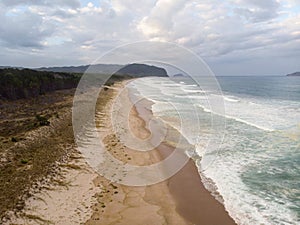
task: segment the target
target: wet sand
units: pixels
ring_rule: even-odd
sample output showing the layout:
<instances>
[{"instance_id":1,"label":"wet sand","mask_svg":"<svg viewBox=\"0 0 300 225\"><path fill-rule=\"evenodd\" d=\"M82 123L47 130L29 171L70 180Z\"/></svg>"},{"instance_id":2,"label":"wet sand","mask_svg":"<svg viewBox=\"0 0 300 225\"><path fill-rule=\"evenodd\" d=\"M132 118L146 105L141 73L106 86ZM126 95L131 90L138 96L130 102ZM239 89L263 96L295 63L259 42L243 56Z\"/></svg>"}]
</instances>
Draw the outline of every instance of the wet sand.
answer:
<instances>
[{"instance_id":1,"label":"wet sand","mask_svg":"<svg viewBox=\"0 0 300 225\"><path fill-rule=\"evenodd\" d=\"M176 209L179 214L187 220L195 224L206 224L217 225L221 224L223 225L236 224L233 220L228 214L225 210L224 206L214 198L202 183L196 167L194 161L190 160L175 176L171 177L168 181L168 186L170 191L176 202Z\"/></svg>"},{"instance_id":2,"label":"wet sand","mask_svg":"<svg viewBox=\"0 0 300 225\"><path fill-rule=\"evenodd\" d=\"M189 159L183 168L173 176L166 181L170 193L176 204L176 212L180 214L184 219L192 224L202 225L200 224L221 225L219 224L225 225L236 224L232 218L228 214L223 205L213 197L209 191L204 186L195 163L192 159ZM148 101L140 101L137 107L140 116L146 123L152 118L152 112L149 110L152 103ZM163 142L157 149L160 156L160 160L167 158L174 151L173 147ZM172 137L179 134L173 129Z\"/></svg>"}]
</instances>

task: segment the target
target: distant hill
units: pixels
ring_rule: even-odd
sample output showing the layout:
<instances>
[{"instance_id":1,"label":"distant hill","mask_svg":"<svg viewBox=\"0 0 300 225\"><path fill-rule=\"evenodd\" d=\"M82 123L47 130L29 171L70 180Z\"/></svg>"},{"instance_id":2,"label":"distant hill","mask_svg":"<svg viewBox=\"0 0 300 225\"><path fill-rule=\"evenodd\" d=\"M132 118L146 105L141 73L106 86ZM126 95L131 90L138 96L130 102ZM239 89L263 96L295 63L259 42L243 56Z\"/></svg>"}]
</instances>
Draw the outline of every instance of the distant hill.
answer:
<instances>
[{"instance_id":1,"label":"distant hill","mask_svg":"<svg viewBox=\"0 0 300 225\"><path fill-rule=\"evenodd\" d=\"M116 71L117 71L122 68L122 65L110 64L98 64L96 65L91 65L73 66L55 67L47 67L37 68L34 70L42 71L57 72L76 73L83 73L87 71L89 68L89 72L94 73L101 73L106 74L113 73Z\"/></svg>"},{"instance_id":2,"label":"distant hill","mask_svg":"<svg viewBox=\"0 0 300 225\"><path fill-rule=\"evenodd\" d=\"M31 70L42 71L52 72L67 73L83 73L87 72L91 73L110 74L125 75L129 75L134 77L155 76L168 76L166 70L163 68L158 67L144 64L131 64L127 65L109 64L98 64L94 65L89 65L73 66L51 67L46 67L34 68ZM9 69L7 68L16 69L26 69L22 67L0 66L0 69Z\"/></svg>"},{"instance_id":3,"label":"distant hill","mask_svg":"<svg viewBox=\"0 0 300 225\"><path fill-rule=\"evenodd\" d=\"M155 76L167 76L167 73L165 69L154 66L152 66L144 64L130 64L125 66L121 65L113 64L98 64L96 65L87 65L79 66L57 67L46 67L38 68L35 70L44 71L58 72L77 73L83 73L87 71L87 72L92 73L115 74L122 75L130 75L134 77Z\"/></svg>"},{"instance_id":4,"label":"distant hill","mask_svg":"<svg viewBox=\"0 0 300 225\"><path fill-rule=\"evenodd\" d=\"M296 73L289 74L286 76L300 76L300 72L294 72Z\"/></svg>"},{"instance_id":5,"label":"distant hill","mask_svg":"<svg viewBox=\"0 0 300 225\"><path fill-rule=\"evenodd\" d=\"M130 64L125 66L116 72L115 74L120 75L130 75L134 77L157 76L162 77L167 77L168 75L165 69L160 67L152 66L144 64Z\"/></svg>"}]
</instances>

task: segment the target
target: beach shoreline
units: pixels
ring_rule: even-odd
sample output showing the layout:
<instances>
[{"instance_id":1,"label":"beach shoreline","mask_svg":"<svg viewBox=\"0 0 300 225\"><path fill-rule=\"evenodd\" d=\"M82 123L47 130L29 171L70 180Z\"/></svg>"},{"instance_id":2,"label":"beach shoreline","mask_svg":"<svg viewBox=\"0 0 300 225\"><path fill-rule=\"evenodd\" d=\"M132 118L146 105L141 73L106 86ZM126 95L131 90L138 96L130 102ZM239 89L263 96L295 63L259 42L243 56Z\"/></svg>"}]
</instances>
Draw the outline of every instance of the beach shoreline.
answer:
<instances>
[{"instance_id":1,"label":"beach shoreline","mask_svg":"<svg viewBox=\"0 0 300 225\"><path fill-rule=\"evenodd\" d=\"M24 212L10 221L16 224L38 224L42 221L57 224L84 224L88 225L99 224L172 224L176 225L191 224L235 224L226 211L223 205L216 200L204 187L194 161L190 159L180 171L167 180L152 185L139 187L122 185L97 174L85 161L81 154L75 151L71 160L62 165L64 173L60 181L66 186L60 187L51 184L51 180L47 189L42 189L26 201ZM111 155L125 163L136 165L149 165L159 162L167 157L174 151L174 147L166 141L162 142L157 148L148 152L139 152L125 146L113 132L111 121L111 110L116 98L120 98L125 107L131 107L132 103L129 96L128 89L122 96L118 96L128 81L124 81L115 84L101 93L96 109L96 123L100 137ZM148 123L152 117L150 101L142 101L131 108L129 117L130 127L135 136L141 139L147 139L151 134ZM174 137L173 129L169 136ZM64 165L73 165L68 168Z\"/></svg>"},{"instance_id":2,"label":"beach shoreline","mask_svg":"<svg viewBox=\"0 0 300 225\"><path fill-rule=\"evenodd\" d=\"M150 186L128 186L112 182L103 177L99 176L97 180L104 190L98 199L98 203L93 208L94 212L89 221L85 224L142 224L191 224L180 216L176 211L175 206L175 202L172 198L168 189L166 181ZM96 109L102 111L98 125L100 128L100 135L105 145L108 152L116 158L123 162L135 165L149 165L160 161L160 157L157 151L143 152L139 152L126 147L115 135L112 131L112 125L109 120L113 100L117 97L121 98L121 101L126 107L131 105L127 92L121 96L118 95L127 81L126 81L118 87L115 86L108 91L115 91L111 100L104 109ZM129 115L130 126L136 136L141 139L147 138L149 134L145 121L139 116L137 111L134 106Z\"/></svg>"},{"instance_id":3,"label":"beach shoreline","mask_svg":"<svg viewBox=\"0 0 300 225\"><path fill-rule=\"evenodd\" d=\"M192 224L223 224L225 225L236 224L234 220L229 215L222 204L212 196L212 195L205 187L203 183L197 167L193 159L188 159L187 163L175 174L167 180L166 180L169 191L176 204L176 212L180 214L184 219ZM150 119L153 115L153 114L150 108L153 103L147 100L142 104L138 104L135 106L140 117L148 124ZM169 145L166 140L157 148L160 160L164 160L175 151L174 146ZM175 129L172 130L177 133Z\"/></svg>"}]
</instances>

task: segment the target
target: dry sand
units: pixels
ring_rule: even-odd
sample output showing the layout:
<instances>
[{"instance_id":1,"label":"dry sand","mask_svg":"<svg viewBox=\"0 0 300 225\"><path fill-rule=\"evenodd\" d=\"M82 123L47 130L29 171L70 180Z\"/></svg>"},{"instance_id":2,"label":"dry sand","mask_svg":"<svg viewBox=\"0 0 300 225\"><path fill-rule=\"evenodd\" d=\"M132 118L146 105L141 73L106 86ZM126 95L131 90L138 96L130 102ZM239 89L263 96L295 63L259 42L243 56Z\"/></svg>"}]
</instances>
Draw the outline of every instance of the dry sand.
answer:
<instances>
[{"instance_id":1,"label":"dry sand","mask_svg":"<svg viewBox=\"0 0 300 225\"><path fill-rule=\"evenodd\" d=\"M85 161L79 153L74 152L71 156L72 160L67 163L59 165L62 169L60 174L57 175L54 182L53 178L48 180L48 185L43 187L40 191L36 193L26 201L24 210L17 216L12 215L11 221L6 224L26 224L30 225L39 224L53 224L57 225L78 224L83 224L92 215L92 211L91 207L96 203L96 199L95 195L102 190L99 186L94 185L93 180L98 176L93 170L89 168Z\"/></svg>"}]
</instances>

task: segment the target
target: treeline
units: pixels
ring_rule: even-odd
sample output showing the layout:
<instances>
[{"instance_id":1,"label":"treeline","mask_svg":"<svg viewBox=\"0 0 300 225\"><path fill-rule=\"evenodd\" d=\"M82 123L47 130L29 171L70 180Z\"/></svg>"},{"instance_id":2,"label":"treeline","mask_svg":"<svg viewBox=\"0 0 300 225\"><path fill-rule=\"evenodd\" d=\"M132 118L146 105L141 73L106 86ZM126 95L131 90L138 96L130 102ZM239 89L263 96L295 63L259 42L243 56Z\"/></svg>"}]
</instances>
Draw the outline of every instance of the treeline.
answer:
<instances>
[{"instance_id":1,"label":"treeline","mask_svg":"<svg viewBox=\"0 0 300 225\"><path fill-rule=\"evenodd\" d=\"M76 74L55 72L51 72L37 71L29 69L22 69L22 70L10 68L0 69L0 99L11 100L15 100L25 98L36 97L45 93L65 89L76 88L81 76L80 74Z\"/></svg>"},{"instance_id":2,"label":"treeline","mask_svg":"<svg viewBox=\"0 0 300 225\"><path fill-rule=\"evenodd\" d=\"M0 100L15 100L25 98L37 97L48 92L65 89L76 88L83 73L60 72L44 71L28 69L4 68L0 69ZM130 64L122 68L109 78L105 85L112 85L114 82L126 79L150 76L159 76L166 77L167 73L165 69L153 66L142 64ZM116 65L104 65L101 64L97 65L93 65L91 70L88 72L101 75L100 69L104 66L107 71L110 68L116 69ZM109 72L103 75L103 79L108 76Z\"/></svg>"}]
</instances>

